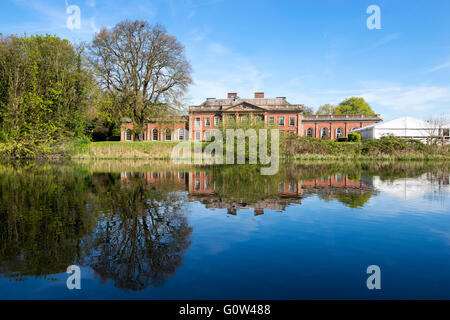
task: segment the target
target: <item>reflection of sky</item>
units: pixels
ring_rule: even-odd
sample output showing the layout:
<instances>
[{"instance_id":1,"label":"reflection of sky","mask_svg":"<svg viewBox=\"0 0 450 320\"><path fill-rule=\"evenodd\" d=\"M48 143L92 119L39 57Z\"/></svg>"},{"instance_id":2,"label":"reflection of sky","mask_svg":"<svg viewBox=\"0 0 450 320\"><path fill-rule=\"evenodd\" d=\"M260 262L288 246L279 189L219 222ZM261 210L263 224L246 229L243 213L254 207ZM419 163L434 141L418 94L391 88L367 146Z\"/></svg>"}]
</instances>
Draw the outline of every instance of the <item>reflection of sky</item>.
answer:
<instances>
[{"instance_id":1,"label":"reflection of sky","mask_svg":"<svg viewBox=\"0 0 450 320\"><path fill-rule=\"evenodd\" d=\"M381 192L366 203L363 208L353 209L336 200L325 202L315 195L302 199L302 204L292 204L283 212L266 210L264 215L257 216L250 210L239 210L236 216L228 215L226 209L207 209L199 202L188 203L184 211L193 230L191 238L192 243L186 253L183 266L160 288L150 287L140 292L122 291L114 287L114 283L110 280L101 286L99 279L90 268L82 268L82 291L70 291L66 289L67 274L55 275L56 281L50 281L30 279L24 282L10 282L0 278L0 298L45 298L66 299L75 298L145 299L250 298L255 299L272 298L450 298L450 279L447 274L450 267L450 213L447 206L449 190L420 179L397 180L393 183L380 181L375 177L373 186ZM377 292L367 290L365 286L367 265L380 265L382 274L382 290Z\"/></svg>"},{"instance_id":2,"label":"reflection of sky","mask_svg":"<svg viewBox=\"0 0 450 320\"><path fill-rule=\"evenodd\" d=\"M444 197L450 193L450 184L443 185L439 185L438 181L433 181L425 174L417 178L405 178L397 179L393 181L385 181L381 180L378 176L373 177L373 183L374 187L375 187L383 192L387 193L406 200L412 199L421 198L426 195L431 195L437 192L441 192Z\"/></svg>"}]
</instances>

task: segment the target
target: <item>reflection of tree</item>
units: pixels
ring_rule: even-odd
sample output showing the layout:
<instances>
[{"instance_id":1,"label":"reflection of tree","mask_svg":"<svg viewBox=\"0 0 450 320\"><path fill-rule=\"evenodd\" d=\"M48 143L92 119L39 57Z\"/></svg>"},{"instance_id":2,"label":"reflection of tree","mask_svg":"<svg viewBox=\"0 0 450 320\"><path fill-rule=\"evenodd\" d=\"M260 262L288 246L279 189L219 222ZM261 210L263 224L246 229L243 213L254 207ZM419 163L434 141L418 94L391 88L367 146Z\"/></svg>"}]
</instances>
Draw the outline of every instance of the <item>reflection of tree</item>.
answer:
<instances>
[{"instance_id":1,"label":"reflection of tree","mask_svg":"<svg viewBox=\"0 0 450 320\"><path fill-rule=\"evenodd\" d=\"M335 199L347 206L351 208L362 208L372 196L372 192L358 193L347 193L344 192L340 193L324 195L319 195L320 198L324 200Z\"/></svg>"},{"instance_id":2,"label":"reflection of tree","mask_svg":"<svg viewBox=\"0 0 450 320\"><path fill-rule=\"evenodd\" d=\"M283 180L284 175L280 172L276 175L270 176L262 176L260 173L260 168L256 166L244 165L232 166L217 167L212 170L215 188L215 192L223 201L241 203L251 203L270 198L276 197L278 193L278 182Z\"/></svg>"},{"instance_id":3,"label":"reflection of tree","mask_svg":"<svg viewBox=\"0 0 450 320\"><path fill-rule=\"evenodd\" d=\"M86 205L87 199L87 187L85 181L89 174L77 167L71 168L58 168L49 166L13 168L9 166L0 166L0 272L13 279L19 280L26 276L44 276L61 272L65 272L66 268L80 258L79 240L93 228L95 217L89 213Z\"/></svg>"},{"instance_id":4,"label":"reflection of tree","mask_svg":"<svg viewBox=\"0 0 450 320\"><path fill-rule=\"evenodd\" d=\"M0 273L12 279L23 280L25 276L44 276L65 272L67 267L72 264L88 264L104 279L113 279L117 287L135 290L140 290L150 285L157 285L175 273L177 267L182 264L184 253L190 244L189 237L192 231L181 211L184 200L180 194L167 189L154 189L146 188L144 179L134 178L127 184L121 184L119 174L91 174L77 166L36 166L15 168L0 166Z\"/></svg>"},{"instance_id":5,"label":"reflection of tree","mask_svg":"<svg viewBox=\"0 0 450 320\"><path fill-rule=\"evenodd\" d=\"M189 237L193 229L188 226L187 220L181 212L184 199L176 193L146 188L144 179L135 177L122 186L118 182L110 186L108 194L100 203L100 210L104 213L99 219L96 233L92 243L94 255L89 259L88 263L100 276L103 280L112 279L117 287L124 289L141 290L151 285L161 285L163 281L176 273L176 268L182 265L184 254L190 244Z\"/></svg>"}]
</instances>

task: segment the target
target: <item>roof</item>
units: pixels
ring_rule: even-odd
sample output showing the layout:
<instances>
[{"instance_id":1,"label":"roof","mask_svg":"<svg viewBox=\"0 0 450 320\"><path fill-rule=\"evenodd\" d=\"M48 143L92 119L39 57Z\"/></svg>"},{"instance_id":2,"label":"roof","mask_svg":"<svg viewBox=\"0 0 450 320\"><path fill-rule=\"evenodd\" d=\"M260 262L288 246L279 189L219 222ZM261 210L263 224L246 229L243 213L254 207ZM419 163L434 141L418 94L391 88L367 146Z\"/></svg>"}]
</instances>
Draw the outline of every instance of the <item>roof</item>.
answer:
<instances>
[{"instance_id":1,"label":"roof","mask_svg":"<svg viewBox=\"0 0 450 320\"><path fill-rule=\"evenodd\" d=\"M304 121L319 121L340 120L346 120L351 121L349 120L376 121L380 121L382 117L378 114L372 115L354 114L356 115L339 114L341 115L304 115L303 120Z\"/></svg>"},{"instance_id":2,"label":"roof","mask_svg":"<svg viewBox=\"0 0 450 320\"><path fill-rule=\"evenodd\" d=\"M371 125L352 131L357 132L362 131L374 128L387 129L405 129L409 128L412 129L416 128L423 129L430 129L430 124L423 120L422 120L407 116L396 118L392 120Z\"/></svg>"},{"instance_id":3,"label":"roof","mask_svg":"<svg viewBox=\"0 0 450 320\"><path fill-rule=\"evenodd\" d=\"M224 111L229 110L233 107L241 106L256 107L256 109L265 110L292 111L301 111L303 107L302 105L295 105L291 104L284 98L257 98L251 99L241 98L219 99L211 98L204 101L200 106L191 106L188 111Z\"/></svg>"}]
</instances>

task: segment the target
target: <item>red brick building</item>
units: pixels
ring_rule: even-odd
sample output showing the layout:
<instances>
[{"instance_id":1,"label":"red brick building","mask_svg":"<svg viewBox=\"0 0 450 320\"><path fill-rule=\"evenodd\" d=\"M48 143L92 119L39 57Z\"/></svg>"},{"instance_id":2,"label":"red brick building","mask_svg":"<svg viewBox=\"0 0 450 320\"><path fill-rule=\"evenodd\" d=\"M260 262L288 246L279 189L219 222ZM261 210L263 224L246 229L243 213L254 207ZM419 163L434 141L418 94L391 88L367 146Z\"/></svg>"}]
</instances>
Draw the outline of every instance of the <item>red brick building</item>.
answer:
<instances>
[{"instance_id":1,"label":"red brick building","mask_svg":"<svg viewBox=\"0 0 450 320\"><path fill-rule=\"evenodd\" d=\"M237 93L229 93L226 99L207 98L201 105L189 107L188 116L180 117L174 117L170 119L154 119L145 124L144 141L175 141L192 140L196 141L205 140L205 134L210 130L217 128L221 123L225 124L231 121L251 121L251 123L262 121L271 126L275 125L279 129L293 134L324 139L335 139L339 137L346 137L351 130L361 128L381 121L380 115L369 116L361 115L303 115L303 105L289 103L285 97L265 98L263 92L256 92L253 98L239 98ZM133 141L135 137L131 134L132 124L126 122L122 124L121 141Z\"/></svg>"}]
</instances>

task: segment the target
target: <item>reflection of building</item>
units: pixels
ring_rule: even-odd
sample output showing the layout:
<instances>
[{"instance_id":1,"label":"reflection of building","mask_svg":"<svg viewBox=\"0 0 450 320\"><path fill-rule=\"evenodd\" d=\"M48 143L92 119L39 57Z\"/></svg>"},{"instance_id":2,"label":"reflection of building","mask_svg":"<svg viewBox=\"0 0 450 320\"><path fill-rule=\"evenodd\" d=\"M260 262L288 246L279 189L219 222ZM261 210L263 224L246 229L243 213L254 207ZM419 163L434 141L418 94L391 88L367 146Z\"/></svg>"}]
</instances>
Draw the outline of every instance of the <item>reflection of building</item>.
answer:
<instances>
[{"instance_id":1,"label":"reflection of building","mask_svg":"<svg viewBox=\"0 0 450 320\"><path fill-rule=\"evenodd\" d=\"M285 97L265 98L264 93L258 92L251 98L239 98L237 93L229 93L226 99L207 98L201 105L189 107L189 115L178 117L170 117L166 119L153 119L144 124L144 141L164 141L205 140L210 130L218 128L220 124L243 122L254 124L260 120L269 126L275 126L281 130L293 134L324 139L334 139L347 136L350 131L377 123L382 120L379 115L303 115L303 105L290 104ZM131 121L123 121L121 135L121 141L133 141L134 137L131 131L133 127Z\"/></svg>"},{"instance_id":2,"label":"reflection of building","mask_svg":"<svg viewBox=\"0 0 450 320\"><path fill-rule=\"evenodd\" d=\"M369 194L373 193L373 188L371 179L366 179L352 180L348 176L340 174L310 180L300 181L296 183L285 181L278 181L275 187L269 184L258 195L261 200L253 201L248 201L244 193L240 198L231 198L224 194L220 194L215 183L213 173L208 171L199 171L195 172L152 172L142 173L141 175L150 186L165 185L170 185L178 186L178 190L187 190L189 194L187 198L191 201L198 201L206 206L206 208L219 209L227 209L229 214L237 215L237 210L249 210L253 209L255 215L263 215L265 209L277 211L284 211L288 205L295 203L301 203L301 200L305 195L317 193L333 195L337 193L355 195ZM137 174L127 173L122 173L122 181L126 182Z\"/></svg>"}]
</instances>

